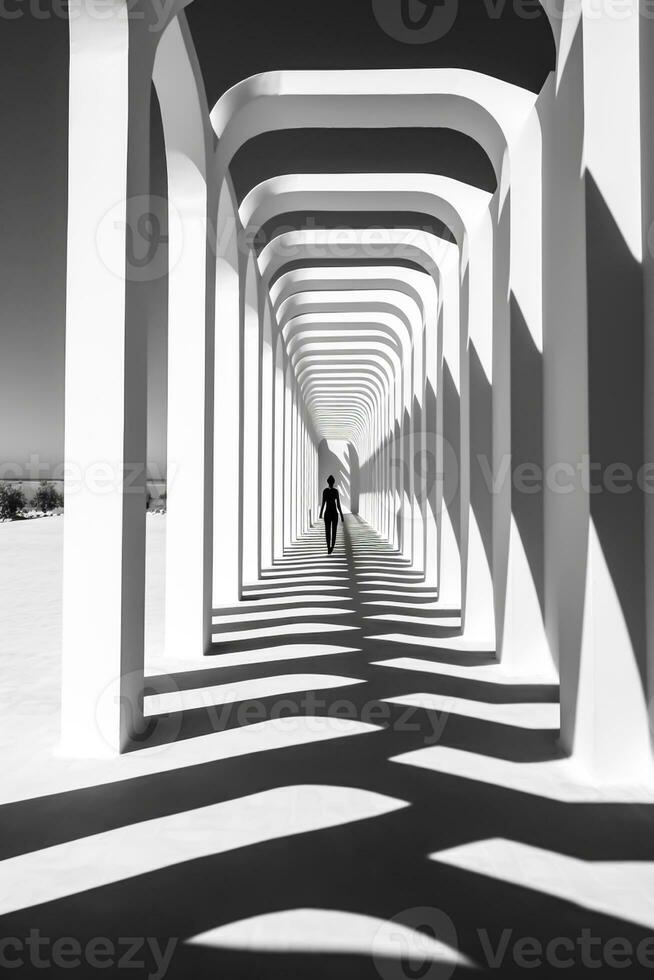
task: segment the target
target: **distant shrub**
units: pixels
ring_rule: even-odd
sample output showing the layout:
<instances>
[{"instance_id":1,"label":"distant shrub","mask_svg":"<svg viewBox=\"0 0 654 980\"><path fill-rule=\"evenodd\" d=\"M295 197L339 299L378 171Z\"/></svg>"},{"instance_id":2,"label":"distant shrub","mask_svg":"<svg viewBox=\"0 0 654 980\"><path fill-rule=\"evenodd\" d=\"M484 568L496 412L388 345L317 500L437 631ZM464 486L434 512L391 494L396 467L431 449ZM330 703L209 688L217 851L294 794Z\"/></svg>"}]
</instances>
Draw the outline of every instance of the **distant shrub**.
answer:
<instances>
[{"instance_id":1,"label":"distant shrub","mask_svg":"<svg viewBox=\"0 0 654 980\"><path fill-rule=\"evenodd\" d=\"M42 480L33 498L32 505L35 510L47 513L59 508L63 507L64 499L62 495L51 482Z\"/></svg>"},{"instance_id":2,"label":"distant shrub","mask_svg":"<svg viewBox=\"0 0 654 980\"><path fill-rule=\"evenodd\" d=\"M27 501L24 493L21 487L15 484L0 483L0 520L14 520L26 506Z\"/></svg>"}]
</instances>

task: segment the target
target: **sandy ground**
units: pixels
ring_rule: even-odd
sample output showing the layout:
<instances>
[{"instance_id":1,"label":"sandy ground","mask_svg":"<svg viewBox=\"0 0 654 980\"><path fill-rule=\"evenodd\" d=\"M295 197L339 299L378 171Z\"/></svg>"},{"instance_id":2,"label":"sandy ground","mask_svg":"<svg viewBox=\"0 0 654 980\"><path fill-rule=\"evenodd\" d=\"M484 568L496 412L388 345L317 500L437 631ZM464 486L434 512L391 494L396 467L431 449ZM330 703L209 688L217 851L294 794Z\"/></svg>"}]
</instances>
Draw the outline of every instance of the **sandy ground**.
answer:
<instances>
[{"instance_id":1,"label":"sandy ground","mask_svg":"<svg viewBox=\"0 0 654 980\"><path fill-rule=\"evenodd\" d=\"M55 752L58 740L60 703L63 516L0 524L0 668L2 679L0 690L0 763L6 776L13 773L22 786L28 771L34 775L42 763L35 755L49 759ZM147 521L146 645L148 659L158 660L163 650L163 628L165 517L153 514Z\"/></svg>"}]
</instances>

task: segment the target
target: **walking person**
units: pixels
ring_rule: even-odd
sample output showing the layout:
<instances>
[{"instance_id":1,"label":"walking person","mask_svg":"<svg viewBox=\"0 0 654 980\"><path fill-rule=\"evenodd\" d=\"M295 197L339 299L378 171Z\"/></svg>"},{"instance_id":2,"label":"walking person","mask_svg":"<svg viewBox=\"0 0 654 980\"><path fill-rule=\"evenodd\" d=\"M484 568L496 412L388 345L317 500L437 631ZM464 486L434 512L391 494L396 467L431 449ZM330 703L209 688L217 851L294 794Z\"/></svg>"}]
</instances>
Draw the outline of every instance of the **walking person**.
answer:
<instances>
[{"instance_id":1,"label":"walking person","mask_svg":"<svg viewBox=\"0 0 654 980\"><path fill-rule=\"evenodd\" d=\"M329 476L327 480L328 486L323 490L322 503L319 516L322 518L324 513L325 531L328 554L332 553L335 544L339 514L343 523L343 517L338 490L334 488L335 480L333 476Z\"/></svg>"}]
</instances>

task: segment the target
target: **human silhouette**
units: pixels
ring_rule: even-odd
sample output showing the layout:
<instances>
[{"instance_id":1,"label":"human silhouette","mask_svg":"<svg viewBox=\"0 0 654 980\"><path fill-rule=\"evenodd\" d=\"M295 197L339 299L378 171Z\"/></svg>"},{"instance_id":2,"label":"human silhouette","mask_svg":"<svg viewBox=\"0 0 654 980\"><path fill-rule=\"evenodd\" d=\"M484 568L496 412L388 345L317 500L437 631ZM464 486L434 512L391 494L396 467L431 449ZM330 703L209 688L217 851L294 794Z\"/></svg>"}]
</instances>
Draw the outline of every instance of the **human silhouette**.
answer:
<instances>
[{"instance_id":1,"label":"human silhouette","mask_svg":"<svg viewBox=\"0 0 654 980\"><path fill-rule=\"evenodd\" d=\"M335 545L338 520L338 513L343 521L343 517L338 490L334 488L335 479L332 475L327 478L328 487L323 490L322 503L319 516L322 518L324 513L325 531L328 553L331 554Z\"/></svg>"}]
</instances>

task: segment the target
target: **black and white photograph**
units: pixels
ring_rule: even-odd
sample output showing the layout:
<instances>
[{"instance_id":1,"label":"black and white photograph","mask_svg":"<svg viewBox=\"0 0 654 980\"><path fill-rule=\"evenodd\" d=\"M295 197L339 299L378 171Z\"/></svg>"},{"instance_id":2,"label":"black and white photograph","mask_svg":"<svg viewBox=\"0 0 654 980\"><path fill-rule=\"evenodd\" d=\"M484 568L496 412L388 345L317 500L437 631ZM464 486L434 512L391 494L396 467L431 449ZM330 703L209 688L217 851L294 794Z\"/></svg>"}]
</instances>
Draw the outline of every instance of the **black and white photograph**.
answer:
<instances>
[{"instance_id":1,"label":"black and white photograph","mask_svg":"<svg viewBox=\"0 0 654 980\"><path fill-rule=\"evenodd\" d=\"M490 980L654 975L654 0L0 0L0 975L30 978L182 980Z\"/></svg>"}]
</instances>

